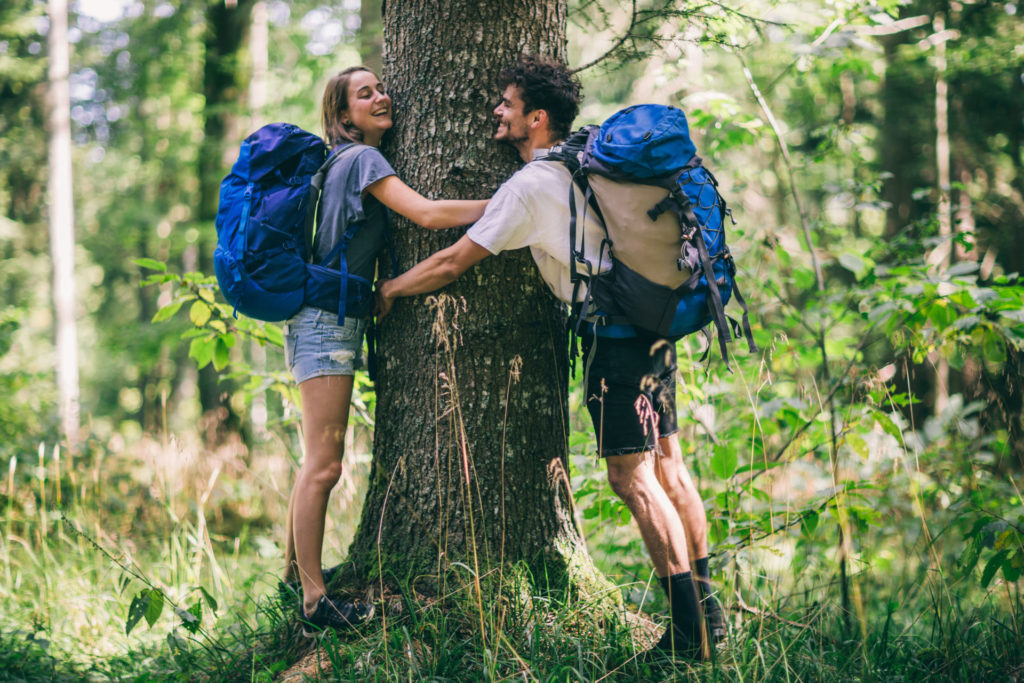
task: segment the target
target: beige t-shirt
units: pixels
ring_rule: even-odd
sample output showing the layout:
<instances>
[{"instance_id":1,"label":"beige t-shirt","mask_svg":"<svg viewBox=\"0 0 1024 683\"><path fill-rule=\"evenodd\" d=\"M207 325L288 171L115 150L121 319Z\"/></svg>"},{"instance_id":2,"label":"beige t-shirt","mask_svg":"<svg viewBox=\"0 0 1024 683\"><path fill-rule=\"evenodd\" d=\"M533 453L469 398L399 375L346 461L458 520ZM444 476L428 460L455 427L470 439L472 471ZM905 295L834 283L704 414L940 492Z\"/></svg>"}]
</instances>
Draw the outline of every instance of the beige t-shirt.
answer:
<instances>
[{"instance_id":1,"label":"beige t-shirt","mask_svg":"<svg viewBox=\"0 0 1024 683\"><path fill-rule=\"evenodd\" d=\"M571 175L563 163L534 160L512 175L496 192L490 201L484 214L467 232L468 238L493 254L528 246L542 276L556 297L568 304L572 297L570 240L569 235L570 214L568 197L571 184L575 193L577 214L577 249L582 245L584 257L596 267L601 243L606 234L584 201L579 188L572 184ZM605 272L612 267L606 249L599 272ZM535 150L534 158L545 156L549 150ZM577 297L582 298L584 287ZM583 218L584 206L588 210Z\"/></svg>"}]
</instances>

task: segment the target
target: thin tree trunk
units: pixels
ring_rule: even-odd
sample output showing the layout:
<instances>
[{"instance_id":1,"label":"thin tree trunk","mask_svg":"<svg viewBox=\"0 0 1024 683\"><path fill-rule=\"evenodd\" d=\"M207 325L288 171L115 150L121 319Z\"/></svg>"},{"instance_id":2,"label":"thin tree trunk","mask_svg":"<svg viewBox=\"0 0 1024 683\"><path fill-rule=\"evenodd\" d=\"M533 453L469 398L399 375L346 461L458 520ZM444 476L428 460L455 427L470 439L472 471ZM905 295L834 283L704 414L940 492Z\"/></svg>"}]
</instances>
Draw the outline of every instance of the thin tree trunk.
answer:
<instances>
[{"instance_id":1,"label":"thin tree trunk","mask_svg":"<svg viewBox=\"0 0 1024 683\"><path fill-rule=\"evenodd\" d=\"M57 381L59 393L59 409L62 434L72 448L76 446L79 429L79 373L77 329L75 315L76 298L74 276L74 257L75 243L70 125L69 46L67 39L67 0L49 0L48 11L50 26L48 39L50 99L49 124L49 220L53 275L53 296L55 316L57 365Z\"/></svg>"},{"instance_id":2,"label":"thin tree trunk","mask_svg":"<svg viewBox=\"0 0 1024 683\"><path fill-rule=\"evenodd\" d=\"M948 102L948 85L946 79L946 44L943 35L945 28L945 16L941 13L937 13L933 21L934 34L939 38L935 48L936 81L935 92L936 163L939 198L937 210L939 236L942 240L929 260L939 266L940 271L951 264L953 258L950 161ZM945 411L949 401L949 363L943 355L937 353L934 366L935 382L933 412L938 415Z\"/></svg>"},{"instance_id":3,"label":"thin tree trunk","mask_svg":"<svg viewBox=\"0 0 1024 683\"><path fill-rule=\"evenodd\" d=\"M567 459L567 358L563 311L538 275L528 251L487 259L437 295L400 300L383 324L373 461L362 519L349 555L361 577L418 577L420 589L431 590L457 562L470 568L475 576L502 574L510 563L522 560L552 589L573 586L585 591L606 585L594 569L574 520ZM490 140L494 127L491 110L499 93L495 76L522 52L565 58L565 0L508 0L492 3L467 0L438 4L424 0L390 1L386 4L384 77L394 101L396 125L384 150L405 182L432 197L487 198L519 165L514 153ZM397 252L402 270L458 239L462 230L429 232L395 219Z\"/></svg>"}]
</instances>

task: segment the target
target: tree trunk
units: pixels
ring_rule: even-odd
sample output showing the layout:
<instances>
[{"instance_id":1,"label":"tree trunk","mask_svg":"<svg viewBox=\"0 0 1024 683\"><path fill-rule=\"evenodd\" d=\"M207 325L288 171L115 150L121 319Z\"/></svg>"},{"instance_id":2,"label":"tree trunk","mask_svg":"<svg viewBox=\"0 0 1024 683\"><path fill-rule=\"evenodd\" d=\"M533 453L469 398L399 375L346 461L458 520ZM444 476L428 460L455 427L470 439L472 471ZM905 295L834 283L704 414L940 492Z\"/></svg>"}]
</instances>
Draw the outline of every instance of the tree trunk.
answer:
<instances>
[{"instance_id":1,"label":"tree trunk","mask_svg":"<svg viewBox=\"0 0 1024 683\"><path fill-rule=\"evenodd\" d=\"M195 253L185 255L185 260L194 262L201 272L212 273L212 257L215 237L212 228L217 212L220 182L233 160L229 154L242 138L240 110L244 105L248 93L242 56L244 43L249 31L253 0L236 0L236 2L213 2L207 7L203 90L205 98L203 142L199 154L199 172L200 184L198 219L212 229L201 231L201 237L193 248ZM211 364L199 371L198 378L199 395L207 441L214 445L223 440L227 434L240 429L240 420L228 401L232 391L225 387Z\"/></svg>"},{"instance_id":2,"label":"tree trunk","mask_svg":"<svg viewBox=\"0 0 1024 683\"><path fill-rule=\"evenodd\" d=\"M594 569L574 519L567 460L567 354L563 311L539 276L527 250L489 258L433 297L420 296L399 301L383 323L372 469L362 519L349 554L359 578L416 578L419 589L430 591L454 563L463 563L479 576L522 560L546 586L590 591L607 585ZM489 196L519 166L516 154L490 140L494 127L491 110L499 94L495 76L521 53L535 53L565 59L565 0L461 0L440 5L422 0L386 2L384 78L395 104L395 125L384 150L401 178L429 197L478 198ZM399 266L403 270L461 237L462 230L429 232L396 218L393 222Z\"/></svg>"},{"instance_id":3,"label":"tree trunk","mask_svg":"<svg viewBox=\"0 0 1024 683\"><path fill-rule=\"evenodd\" d=\"M67 38L67 0L50 0L48 7L50 26L48 41L50 102L49 107L49 218L53 276L53 295L56 336L56 370L59 398L59 409L62 435L73 449L76 445L79 427L79 375L77 329L75 314L74 252L75 248L70 123L69 46Z\"/></svg>"},{"instance_id":4,"label":"tree trunk","mask_svg":"<svg viewBox=\"0 0 1024 683\"><path fill-rule=\"evenodd\" d=\"M952 222L949 131L948 110L948 84L946 78L946 42L942 36L945 31L945 16L941 12L936 14L933 20L934 34L939 37L935 49L936 83L935 87L936 169L939 198L937 208L938 230L941 241L929 258L929 262L936 264L940 273L951 264L954 255L952 238L953 232ZM948 360L942 354L934 354L935 389L932 407L934 415L941 415L948 407L950 371Z\"/></svg>"}]
</instances>

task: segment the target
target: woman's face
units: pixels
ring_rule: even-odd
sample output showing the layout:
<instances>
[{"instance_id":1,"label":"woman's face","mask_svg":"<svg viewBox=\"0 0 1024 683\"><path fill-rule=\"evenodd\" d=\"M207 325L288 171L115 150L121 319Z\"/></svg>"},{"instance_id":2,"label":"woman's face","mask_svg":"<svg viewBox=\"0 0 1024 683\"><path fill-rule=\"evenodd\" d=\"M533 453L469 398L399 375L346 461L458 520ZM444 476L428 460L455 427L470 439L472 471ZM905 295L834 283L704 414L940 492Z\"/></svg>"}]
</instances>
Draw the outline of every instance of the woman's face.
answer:
<instances>
[{"instance_id":1,"label":"woman's face","mask_svg":"<svg viewBox=\"0 0 1024 683\"><path fill-rule=\"evenodd\" d=\"M386 93L383 85L375 75L368 71L358 71L351 75L348 85L348 109L343 112L344 117L359 129L363 135L363 143L377 147L383 135L393 124L390 98Z\"/></svg>"}]
</instances>

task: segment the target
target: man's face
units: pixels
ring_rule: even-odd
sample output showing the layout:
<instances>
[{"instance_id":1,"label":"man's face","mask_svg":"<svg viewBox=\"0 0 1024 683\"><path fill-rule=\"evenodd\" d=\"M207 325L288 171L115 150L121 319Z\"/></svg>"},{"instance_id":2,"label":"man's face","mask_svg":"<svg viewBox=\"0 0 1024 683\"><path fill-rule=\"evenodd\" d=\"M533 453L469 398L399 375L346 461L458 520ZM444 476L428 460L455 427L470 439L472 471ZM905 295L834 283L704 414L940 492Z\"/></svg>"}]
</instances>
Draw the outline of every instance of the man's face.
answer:
<instances>
[{"instance_id":1,"label":"man's face","mask_svg":"<svg viewBox=\"0 0 1024 683\"><path fill-rule=\"evenodd\" d=\"M497 129L494 135L494 139L515 146L527 140L529 129L524 111L524 103L520 95L520 89L511 83L504 91L498 104L493 111L497 119Z\"/></svg>"}]
</instances>

